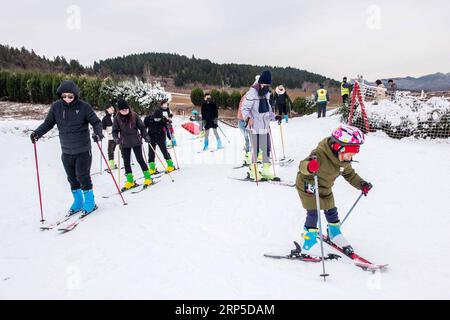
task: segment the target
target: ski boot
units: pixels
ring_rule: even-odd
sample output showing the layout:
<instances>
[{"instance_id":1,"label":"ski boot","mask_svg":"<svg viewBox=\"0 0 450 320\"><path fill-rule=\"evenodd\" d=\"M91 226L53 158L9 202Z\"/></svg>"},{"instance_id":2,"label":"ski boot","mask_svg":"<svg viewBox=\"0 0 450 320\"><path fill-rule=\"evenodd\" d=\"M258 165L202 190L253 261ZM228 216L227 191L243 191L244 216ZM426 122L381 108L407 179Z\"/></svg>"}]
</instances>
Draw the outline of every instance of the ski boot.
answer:
<instances>
[{"instance_id":1,"label":"ski boot","mask_svg":"<svg viewBox=\"0 0 450 320\"><path fill-rule=\"evenodd\" d=\"M154 162L150 162L149 165L149 173L152 175L156 173L157 173L156 167Z\"/></svg>"},{"instance_id":2,"label":"ski boot","mask_svg":"<svg viewBox=\"0 0 450 320\"><path fill-rule=\"evenodd\" d=\"M262 176L261 172L255 172L255 164L253 163L252 162L249 166L249 170L247 174L247 178L251 180L256 181L256 180L260 181ZM256 167L258 167L257 164Z\"/></svg>"},{"instance_id":3,"label":"ski boot","mask_svg":"<svg viewBox=\"0 0 450 320\"><path fill-rule=\"evenodd\" d=\"M250 152L246 152L245 157L244 166L250 166L252 162L251 159L251 154Z\"/></svg>"},{"instance_id":4,"label":"ski boot","mask_svg":"<svg viewBox=\"0 0 450 320\"><path fill-rule=\"evenodd\" d=\"M83 210L84 202L83 194L81 189L71 190L74 200L74 201L68 212L68 216L72 215L79 212Z\"/></svg>"},{"instance_id":5,"label":"ski boot","mask_svg":"<svg viewBox=\"0 0 450 320\"><path fill-rule=\"evenodd\" d=\"M168 159L167 161L166 159L167 164L166 173L169 173L175 170L175 169L172 159Z\"/></svg>"},{"instance_id":6,"label":"ski boot","mask_svg":"<svg viewBox=\"0 0 450 320\"><path fill-rule=\"evenodd\" d=\"M122 191L125 191L130 189L136 187L136 182L135 184L134 178L132 173L127 173L126 176L127 181L125 183L123 189L122 187Z\"/></svg>"},{"instance_id":7,"label":"ski boot","mask_svg":"<svg viewBox=\"0 0 450 320\"><path fill-rule=\"evenodd\" d=\"M83 208L83 212L81 217L87 216L89 214L93 212L93 211L97 209L97 205L95 204L93 190L91 189L89 190L83 190L84 201Z\"/></svg>"},{"instance_id":8,"label":"ski boot","mask_svg":"<svg viewBox=\"0 0 450 320\"><path fill-rule=\"evenodd\" d=\"M109 167L111 170L116 169L117 169L117 167L114 160L109 160L108 163Z\"/></svg>"},{"instance_id":9,"label":"ski boot","mask_svg":"<svg viewBox=\"0 0 450 320\"><path fill-rule=\"evenodd\" d=\"M257 157L257 161L258 163L262 163L263 159L263 156L262 151L259 151Z\"/></svg>"},{"instance_id":10,"label":"ski boot","mask_svg":"<svg viewBox=\"0 0 450 320\"><path fill-rule=\"evenodd\" d=\"M222 142L220 138L218 138L217 141L217 147L218 151L219 149L223 149L223 147Z\"/></svg>"},{"instance_id":11,"label":"ski boot","mask_svg":"<svg viewBox=\"0 0 450 320\"><path fill-rule=\"evenodd\" d=\"M305 229L306 233L302 234L303 239L304 241L303 242L302 249L306 252L310 252L310 251L317 242L318 231L320 231L316 228L311 228L307 229L305 226Z\"/></svg>"},{"instance_id":12,"label":"ski boot","mask_svg":"<svg viewBox=\"0 0 450 320\"><path fill-rule=\"evenodd\" d=\"M203 150L204 151L208 150L209 142L206 138L204 141L204 145Z\"/></svg>"},{"instance_id":13,"label":"ski boot","mask_svg":"<svg viewBox=\"0 0 450 320\"><path fill-rule=\"evenodd\" d=\"M151 175L149 170L147 170L143 172L144 176L144 187L146 187L152 184L153 182L151 178Z\"/></svg>"},{"instance_id":14,"label":"ski boot","mask_svg":"<svg viewBox=\"0 0 450 320\"><path fill-rule=\"evenodd\" d=\"M350 255L354 253L354 251L346 239L343 235L340 229L340 223L339 221L335 223L328 223L328 236L331 241L332 242L342 248L344 252L346 255Z\"/></svg>"},{"instance_id":15,"label":"ski boot","mask_svg":"<svg viewBox=\"0 0 450 320\"><path fill-rule=\"evenodd\" d=\"M175 138L172 138L172 146L175 147L177 146L177 143Z\"/></svg>"},{"instance_id":16,"label":"ski boot","mask_svg":"<svg viewBox=\"0 0 450 320\"><path fill-rule=\"evenodd\" d=\"M289 116L286 114L284 117L286 123L288 123Z\"/></svg>"},{"instance_id":17,"label":"ski boot","mask_svg":"<svg viewBox=\"0 0 450 320\"><path fill-rule=\"evenodd\" d=\"M274 176L271 171L270 168L271 168L271 164L269 163L265 163L263 164L262 179L269 180L274 180Z\"/></svg>"}]
</instances>

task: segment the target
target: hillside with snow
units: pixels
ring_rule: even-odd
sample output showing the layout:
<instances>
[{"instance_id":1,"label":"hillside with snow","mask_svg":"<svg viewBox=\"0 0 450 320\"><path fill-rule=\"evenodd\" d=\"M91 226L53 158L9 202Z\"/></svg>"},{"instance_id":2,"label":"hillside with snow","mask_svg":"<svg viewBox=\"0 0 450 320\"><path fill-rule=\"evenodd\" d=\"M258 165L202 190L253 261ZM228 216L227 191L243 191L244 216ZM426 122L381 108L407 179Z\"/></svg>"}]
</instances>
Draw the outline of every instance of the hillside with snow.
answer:
<instances>
[{"instance_id":1,"label":"hillside with snow","mask_svg":"<svg viewBox=\"0 0 450 320\"><path fill-rule=\"evenodd\" d=\"M94 191L99 209L72 231L62 235L55 230L41 231L33 146L29 138L29 131L41 122L30 120L0 120L0 141L3 152L0 169L2 175L0 226L0 299L450 299L450 235L448 231L450 220L448 201L450 177L450 154L449 141L427 141L410 139L394 140L381 133L369 134L354 166L360 176L375 185L367 197L363 197L342 229L355 251L373 262L390 264L387 272L371 274L356 267L346 258L326 263L330 276L325 283L319 275L322 271L320 264L264 258L263 253L287 254L293 247L292 240L300 241L305 215L295 188L264 183L259 184L234 180L230 177L245 177L245 169L232 169L243 161L242 137L238 129L221 126L231 143L223 139L225 150L199 153L203 145L180 126L184 119L176 118L175 128L179 145L176 149L180 170L173 173L174 183L166 176L149 189L138 194L124 193L128 206L123 205L119 196L106 199L101 196L115 192L111 177L106 173L93 175ZM73 200L60 159L60 148L56 129L37 143L45 219L52 222L63 216ZM318 119L313 115L294 119L283 125L286 157L296 159L293 166L276 168L276 174L286 181L295 181L298 163L339 123L339 116ZM342 218L360 194L340 177L334 187L337 207ZM282 157L279 126L273 122L272 129L277 156ZM100 158L97 146L93 145L92 173L100 171ZM136 177L143 176L138 166L133 166ZM215 148L215 138L211 135L210 145ZM336 253L326 245L326 251Z\"/></svg>"}]
</instances>

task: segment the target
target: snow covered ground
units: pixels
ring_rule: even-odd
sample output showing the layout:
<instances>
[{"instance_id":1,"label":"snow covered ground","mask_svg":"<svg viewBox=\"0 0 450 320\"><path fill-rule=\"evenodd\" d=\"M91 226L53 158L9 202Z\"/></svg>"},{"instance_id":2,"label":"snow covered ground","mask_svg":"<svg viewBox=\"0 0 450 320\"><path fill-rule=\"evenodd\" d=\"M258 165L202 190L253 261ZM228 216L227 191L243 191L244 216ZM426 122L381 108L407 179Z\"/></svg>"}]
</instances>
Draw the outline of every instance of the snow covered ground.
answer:
<instances>
[{"instance_id":1,"label":"snow covered ground","mask_svg":"<svg viewBox=\"0 0 450 320\"><path fill-rule=\"evenodd\" d=\"M239 130L222 126L231 143L224 141L225 149L217 152L196 153L201 149L201 140L192 140L190 134L181 128L182 119L177 119L176 130L179 146L176 150L181 170L173 173L174 184L165 175L157 185L139 194L124 194L129 205L123 206L119 197L105 199L101 196L114 192L113 180L106 174L92 176L99 210L71 232L59 235L57 231L41 231L33 148L26 129L35 128L39 122L30 120L0 121L0 142L3 154L0 158L2 183L0 195L2 207L0 215L0 299L334 299L450 299L450 232L450 210L448 204L450 176L450 149L448 141L398 141L377 133L369 136L354 166L360 175L375 186L368 196L362 199L342 229L356 251L373 262L390 264L387 272L372 274L356 268L346 259L327 263L328 280L325 284L320 277L321 265L292 261L273 260L263 257L264 253L289 253L293 240L299 240L305 216L296 189L277 185L240 182L228 177L245 177L245 169L232 170L243 161L242 140ZM60 148L56 130L38 144L45 219L50 223L63 215L71 203L71 196L60 159ZM283 126L286 156L296 160L292 167L276 167L277 174L285 180L295 181L298 163L338 124L338 117L317 119L314 115L296 119ZM338 207L342 217L360 194L340 177L334 189ZM275 123L272 128L278 157L282 154L279 128ZM93 145L93 172L99 171L100 161L97 147ZM135 166L136 177L141 176L140 170ZM210 145L215 146L215 140L212 136Z\"/></svg>"}]
</instances>

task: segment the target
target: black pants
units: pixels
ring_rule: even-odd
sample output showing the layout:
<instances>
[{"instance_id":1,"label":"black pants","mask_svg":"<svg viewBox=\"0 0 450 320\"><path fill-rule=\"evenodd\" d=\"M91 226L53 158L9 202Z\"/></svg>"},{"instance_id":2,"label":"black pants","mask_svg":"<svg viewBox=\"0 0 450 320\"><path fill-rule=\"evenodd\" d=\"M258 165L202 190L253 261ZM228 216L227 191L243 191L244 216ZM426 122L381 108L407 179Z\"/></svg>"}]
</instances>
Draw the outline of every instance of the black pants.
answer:
<instances>
[{"instance_id":1,"label":"black pants","mask_svg":"<svg viewBox=\"0 0 450 320\"><path fill-rule=\"evenodd\" d=\"M348 94L344 94L343 96L342 94L342 100L343 104L349 103L348 102L349 95Z\"/></svg>"},{"instance_id":2,"label":"black pants","mask_svg":"<svg viewBox=\"0 0 450 320\"><path fill-rule=\"evenodd\" d=\"M133 150L135 156L137 161L141 167L142 171L147 171L148 167L144 159L143 158L143 154L142 145L131 148L122 148L122 154L124 162L125 169L125 173L128 174L128 173L132 173L131 164L131 150Z\"/></svg>"},{"instance_id":3,"label":"black pants","mask_svg":"<svg viewBox=\"0 0 450 320\"><path fill-rule=\"evenodd\" d=\"M278 106L277 104L278 112L278 113L280 116L284 114L282 113L286 114L284 115L288 114L287 105L285 104L279 104Z\"/></svg>"},{"instance_id":4,"label":"black pants","mask_svg":"<svg viewBox=\"0 0 450 320\"><path fill-rule=\"evenodd\" d=\"M115 142L113 141L115 140L109 140L108 143L108 160L114 160L114 153L116 146Z\"/></svg>"},{"instance_id":5,"label":"black pants","mask_svg":"<svg viewBox=\"0 0 450 320\"><path fill-rule=\"evenodd\" d=\"M319 102L318 104L317 102L318 112L318 117L319 119L322 115L322 117L326 117L326 111L327 103L325 102Z\"/></svg>"},{"instance_id":6,"label":"black pants","mask_svg":"<svg viewBox=\"0 0 450 320\"><path fill-rule=\"evenodd\" d=\"M166 146L165 141L160 139L158 140L151 139L151 145L149 145L149 151L148 153L149 163L154 162L155 162L155 153L153 150L157 151L156 150L156 146L158 146L162 153L166 161L167 160L172 159L168 151Z\"/></svg>"},{"instance_id":7,"label":"black pants","mask_svg":"<svg viewBox=\"0 0 450 320\"><path fill-rule=\"evenodd\" d=\"M71 186L71 190L76 190L81 188L83 190L92 190L92 181L90 176L90 172L92 161L92 155L90 150L79 154L72 155L63 153L61 157L62 162L67 175L67 178Z\"/></svg>"}]
</instances>

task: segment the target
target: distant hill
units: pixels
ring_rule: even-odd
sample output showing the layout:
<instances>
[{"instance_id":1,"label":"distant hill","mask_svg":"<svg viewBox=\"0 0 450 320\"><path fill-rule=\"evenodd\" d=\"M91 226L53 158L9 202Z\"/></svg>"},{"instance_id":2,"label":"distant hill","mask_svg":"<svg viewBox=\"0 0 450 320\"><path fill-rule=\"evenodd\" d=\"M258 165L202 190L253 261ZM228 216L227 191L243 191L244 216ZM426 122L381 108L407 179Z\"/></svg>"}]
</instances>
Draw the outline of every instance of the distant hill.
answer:
<instances>
[{"instance_id":1,"label":"distant hill","mask_svg":"<svg viewBox=\"0 0 450 320\"><path fill-rule=\"evenodd\" d=\"M193 56L189 58L178 54L162 53L151 53L133 54L94 62L93 67L81 65L78 61L73 59L67 60L63 56L52 59L37 55L33 50L30 51L23 47L19 49L0 44L0 68L12 70L30 70L49 73L64 73L96 75L103 77L110 76L116 79L135 76L145 78L152 76L171 78L176 87L193 84L200 84L217 86L246 87L254 81L254 77L265 69L271 70L273 75L273 85L283 84L289 88L302 88L305 83L324 83L330 86L338 86L339 82L318 74L290 67L278 67L237 64L218 64L206 59L199 59Z\"/></svg>"},{"instance_id":2,"label":"distant hill","mask_svg":"<svg viewBox=\"0 0 450 320\"><path fill-rule=\"evenodd\" d=\"M434 91L450 91L450 73L445 74L443 73L436 73L416 78L412 77L400 78L392 78L397 84L398 88L404 90L419 91L417 90ZM388 79L385 79L382 81L387 83Z\"/></svg>"}]
</instances>

